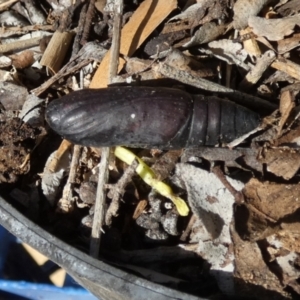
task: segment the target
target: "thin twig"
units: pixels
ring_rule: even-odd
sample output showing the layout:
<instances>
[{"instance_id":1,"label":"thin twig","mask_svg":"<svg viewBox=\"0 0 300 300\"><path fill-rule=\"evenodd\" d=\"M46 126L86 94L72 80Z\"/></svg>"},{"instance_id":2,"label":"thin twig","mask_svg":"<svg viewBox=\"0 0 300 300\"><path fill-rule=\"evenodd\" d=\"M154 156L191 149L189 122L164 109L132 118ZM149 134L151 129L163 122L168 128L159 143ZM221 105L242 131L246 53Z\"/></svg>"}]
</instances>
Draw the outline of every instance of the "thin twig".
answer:
<instances>
[{"instance_id":1,"label":"thin twig","mask_svg":"<svg viewBox=\"0 0 300 300\"><path fill-rule=\"evenodd\" d=\"M132 163L126 170L118 182L118 183L113 186L112 195L112 200L108 209L105 217L105 221L106 225L111 225L112 221L112 217L117 216L117 214L119 207L121 197L125 194L125 189L128 184L132 179L132 178L135 173L135 171L139 164L135 159Z\"/></svg>"},{"instance_id":2,"label":"thin twig","mask_svg":"<svg viewBox=\"0 0 300 300\"><path fill-rule=\"evenodd\" d=\"M99 61L106 52L106 50L100 46L97 46L95 43L91 42L85 45L78 53L78 54L71 58L69 62L56 74L51 77L37 88L30 92L37 96L42 93L54 83L61 78L75 72L88 64L94 60ZM95 56L97 54L98 58Z\"/></svg>"},{"instance_id":3,"label":"thin twig","mask_svg":"<svg viewBox=\"0 0 300 300\"><path fill-rule=\"evenodd\" d=\"M72 158L69 175L67 183L64 188L62 197L59 201L57 205L57 210L60 212L67 213L73 210L75 208L74 207L73 186L75 182L77 169L81 152L82 147L78 145L76 145L75 144Z\"/></svg>"},{"instance_id":4,"label":"thin twig","mask_svg":"<svg viewBox=\"0 0 300 300\"><path fill-rule=\"evenodd\" d=\"M41 37L34 37L36 38L32 38L24 40L20 40L5 44L0 45L0 53L6 53L14 51L17 51L33 47L39 45L40 41L43 38Z\"/></svg>"},{"instance_id":5,"label":"thin twig","mask_svg":"<svg viewBox=\"0 0 300 300\"><path fill-rule=\"evenodd\" d=\"M197 219L197 216L194 214L193 214L190 219L188 224L186 228L182 234L180 238L180 241L186 241L188 237L192 230L193 226L195 223Z\"/></svg>"},{"instance_id":6,"label":"thin twig","mask_svg":"<svg viewBox=\"0 0 300 300\"><path fill-rule=\"evenodd\" d=\"M37 88L31 91L34 95L38 96L41 94L48 88L57 81L62 78L81 69L90 63L93 60L87 59L84 60L79 62L75 65L73 65L73 64L75 60L72 60L62 68L59 72L55 74L45 82L42 84Z\"/></svg>"},{"instance_id":7,"label":"thin twig","mask_svg":"<svg viewBox=\"0 0 300 300\"><path fill-rule=\"evenodd\" d=\"M222 183L227 190L232 194L235 199L235 202L239 205L245 202L243 193L241 191L237 191L229 182L219 166L216 166L212 168L212 171L216 176Z\"/></svg>"},{"instance_id":8,"label":"thin twig","mask_svg":"<svg viewBox=\"0 0 300 300\"><path fill-rule=\"evenodd\" d=\"M99 165L99 174L97 191L96 198L93 223L91 235L90 250L90 255L95 258L97 258L99 253L101 234L101 230L104 219L105 201L106 195L104 187L107 182L108 176L108 166L110 149L107 147L103 148L102 147L101 161Z\"/></svg>"},{"instance_id":9,"label":"thin twig","mask_svg":"<svg viewBox=\"0 0 300 300\"><path fill-rule=\"evenodd\" d=\"M9 36L16 35L24 35L29 32L34 31L52 31L54 30L54 26L52 25L29 25L27 26L19 27L21 26L10 27L1 27L0 30L0 38L11 37Z\"/></svg>"},{"instance_id":10,"label":"thin twig","mask_svg":"<svg viewBox=\"0 0 300 300\"><path fill-rule=\"evenodd\" d=\"M118 70L119 58L120 45L121 29L122 20L123 8L123 0L116 0L115 3L115 11L114 9L115 14L114 18L113 37L111 50L110 59L110 63L109 76L110 82L113 82L113 78L117 75Z\"/></svg>"},{"instance_id":11,"label":"thin twig","mask_svg":"<svg viewBox=\"0 0 300 300\"><path fill-rule=\"evenodd\" d=\"M92 234L90 246L90 255L94 257L98 257L99 250L101 237L101 229L104 219L104 210L106 195L105 190L105 186L107 182L108 178L108 169L110 148L106 147L102 149L101 161L99 169L99 176L95 208L94 218L92 230ZM119 31L114 29L114 34L112 42L111 63L109 73L110 83L113 77L117 74L118 63L119 59L120 43L120 35L121 31L119 27ZM122 20L123 4L123 0L115 1L115 19L114 28L120 26ZM117 19L120 18L120 20Z\"/></svg>"}]
</instances>

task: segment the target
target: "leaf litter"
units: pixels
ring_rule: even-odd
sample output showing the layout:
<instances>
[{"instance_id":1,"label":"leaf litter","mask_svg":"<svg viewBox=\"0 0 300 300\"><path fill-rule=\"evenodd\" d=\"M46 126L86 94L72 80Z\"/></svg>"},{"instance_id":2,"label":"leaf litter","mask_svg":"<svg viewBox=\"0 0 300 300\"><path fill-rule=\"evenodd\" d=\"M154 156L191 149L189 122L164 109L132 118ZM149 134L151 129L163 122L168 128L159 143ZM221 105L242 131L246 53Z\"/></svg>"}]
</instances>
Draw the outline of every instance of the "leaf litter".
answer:
<instances>
[{"instance_id":1,"label":"leaf litter","mask_svg":"<svg viewBox=\"0 0 300 300\"><path fill-rule=\"evenodd\" d=\"M96 255L151 280L200 297L219 297L223 295L256 299L296 299L300 295L299 277L300 230L299 221L299 134L300 67L299 52L299 1L274 1L260 0L216 1L212 0L180 2L158 0L156 6L149 0L133 2L125 6L120 27L120 48L117 52L118 74L110 79L111 57L114 53L117 15L112 4L87 7L81 3L43 1L43 7L38 3L22 5L12 4L0 17L3 23L1 30L0 111L1 132L0 137L0 181L2 194L19 203L24 214L68 243L86 252L91 252L90 240L93 224L98 222L96 205L99 189L106 190L104 207L105 217L100 225L103 231ZM161 86L183 89L192 94L202 94L209 99L217 95L247 105L262 116L262 124L256 131L227 145L219 144L212 148L183 149L175 153L151 149L131 149L138 161L143 160L160 181L172 187L172 193L187 205L191 211L187 217L179 213L173 202L145 184L134 171L138 168L134 159L127 165L110 153L108 161L108 182L96 189L99 173L99 165L104 150L76 146L64 141L52 132L44 121L44 109L51 100L80 88L105 88L109 83L118 84Z\"/></svg>"}]
</instances>

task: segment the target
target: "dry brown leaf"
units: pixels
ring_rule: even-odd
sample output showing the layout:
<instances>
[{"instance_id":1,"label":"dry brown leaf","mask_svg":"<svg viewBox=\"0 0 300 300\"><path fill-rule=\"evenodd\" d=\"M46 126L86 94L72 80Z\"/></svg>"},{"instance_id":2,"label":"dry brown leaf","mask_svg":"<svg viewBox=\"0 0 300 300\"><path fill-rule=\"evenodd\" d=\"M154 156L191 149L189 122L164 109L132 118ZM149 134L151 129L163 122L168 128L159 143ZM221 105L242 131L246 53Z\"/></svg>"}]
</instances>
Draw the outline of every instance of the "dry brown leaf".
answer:
<instances>
[{"instance_id":1,"label":"dry brown leaf","mask_svg":"<svg viewBox=\"0 0 300 300\"><path fill-rule=\"evenodd\" d=\"M298 14L293 16L279 19L267 19L255 16L251 16L248 21L249 26L253 28L253 32L257 35L266 37L269 41L277 41L281 40L286 36L292 34L296 25L300 26L300 14Z\"/></svg>"},{"instance_id":2,"label":"dry brown leaf","mask_svg":"<svg viewBox=\"0 0 300 300\"><path fill-rule=\"evenodd\" d=\"M292 232L289 230L282 230L278 233L271 236L267 238L267 242L269 243L270 247L266 248L269 253L271 260L275 260L279 268L281 280L284 286L289 286L293 288L299 295L300 291L300 286L297 280L300 276L299 265L300 238L299 229L299 223L297 223L298 227L297 231Z\"/></svg>"},{"instance_id":3,"label":"dry brown leaf","mask_svg":"<svg viewBox=\"0 0 300 300\"><path fill-rule=\"evenodd\" d=\"M286 91L282 92L280 100L280 105L279 109L281 114L281 118L279 122L278 129L278 136L280 136L282 131L283 127L288 119L292 110L295 106L295 103L293 99L292 95L290 91Z\"/></svg>"},{"instance_id":4,"label":"dry brown leaf","mask_svg":"<svg viewBox=\"0 0 300 300\"><path fill-rule=\"evenodd\" d=\"M247 205L251 205L253 207L259 212L271 221L276 222L282 219L287 216L290 216L298 210L300 206L299 196L300 190L300 186L297 184L282 184L267 182L261 182L256 179L251 179L245 186L243 193L244 193ZM252 224L253 228L255 228L255 224Z\"/></svg>"},{"instance_id":5,"label":"dry brown leaf","mask_svg":"<svg viewBox=\"0 0 300 300\"><path fill-rule=\"evenodd\" d=\"M233 21L233 25L235 29L243 29L247 27L249 17L254 16L255 16L260 12L263 7L270 0L238 0L235 4L233 9L234 13Z\"/></svg>"},{"instance_id":6,"label":"dry brown leaf","mask_svg":"<svg viewBox=\"0 0 300 300\"><path fill-rule=\"evenodd\" d=\"M121 32L120 53L126 56L131 56L160 23L177 7L177 0L171 0L169 1L159 0L155 2L151 0L146 0L139 6L130 19L123 28ZM94 76L90 85L90 88L98 88L107 86L109 74L108 74L110 59L110 51L108 51L101 63ZM125 61L120 58L118 68L119 72L123 68Z\"/></svg>"},{"instance_id":7,"label":"dry brown leaf","mask_svg":"<svg viewBox=\"0 0 300 300\"><path fill-rule=\"evenodd\" d=\"M234 232L232 234L234 243L235 261L235 268L234 272L236 293L241 297L243 296L247 298L251 295L250 298L255 299L282 299L279 295L289 298L287 293L283 289L281 283L274 273L272 273L269 267L266 263L263 257L260 249L257 243L244 241Z\"/></svg>"},{"instance_id":8,"label":"dry brown leaf","mask_svg":"<svg viewBox=\"0 0 300 300\"><path fill-rule=\"evenodd\" d=\"M261 152L260 156L258 157L258 161L267 165L267 170L277 176L283 177L284 179L288 180L292 178L300 168L300 152L298 149L294 149L285 147L279 148L264 148Z\"/></svg>"},{"instance_id":9,"label":"dry brown leaf","mask_svg":"<svg viewBox=\"0 0 300 300\"><path fill-rule=\"evenodd\" d=\"M298 148L300 144L300 126L297 126L297 127L289 131L277 140L275 145L284 146L294 147Z\"/></svg>"},{"instance_id":10,"label":"dry brown leaf","mask_svg":"<svg viewBox=\"0 0 300 300\"><path fill-rule=\"evenodd\" d=\"M243 191L245 199L245 205L238 208L235 216L236 224L240 224L235 228L239 233L239 235L252 241L258 241L278 233L283 229L295 232L299 232L299 214L298 212L300 207L299 194L300 188L298 184L281 184L269 182L262 182L256 179L251 179L245 186Z\"/></svg>"},{"instance_id":11,"label":"dry brown leaf","mask_svg":"<svg viewBox=\"0 0 300 300\"><path fill-rule=\"evenodd\" d=\"M267 238L267 240L270 244L274 246L278 246L275 248L284 248L284 249L292 252L296 252L300 253L300 234L299 232L300 226L299 222L292 225L297 225L293 228L297 228L298 232L294 230L290 230L290 225L289 228L285 228L277 233Z\"/></svg>"}]
</instances>

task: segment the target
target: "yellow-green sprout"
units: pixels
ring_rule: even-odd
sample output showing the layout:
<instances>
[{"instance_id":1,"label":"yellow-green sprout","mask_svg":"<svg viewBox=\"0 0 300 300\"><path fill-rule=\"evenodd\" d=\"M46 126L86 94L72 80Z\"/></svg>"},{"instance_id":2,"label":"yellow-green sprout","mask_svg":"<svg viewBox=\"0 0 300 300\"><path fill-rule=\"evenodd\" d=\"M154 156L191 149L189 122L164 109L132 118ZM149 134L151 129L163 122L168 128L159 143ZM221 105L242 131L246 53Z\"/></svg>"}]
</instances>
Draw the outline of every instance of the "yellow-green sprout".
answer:
<instances>
[{"instance_id":1,"label":"yellow-green sprout","mask_svg":"<svg viewBox=\"0 0 300 300\"><path fill-rule=\"evenodd\" d=\"M135 159L139 163L136 169L136 171L142 179L159 193L165 197L171 200L175 205L178 211L181 216L187 216L189 212L189 208L184 200L174 194L170 186L161 181L158 180L156 175L152 169L148 166L138 157L133 153L127 149L119 146L115 150L115 155L121 160L129 165L131 165Z\"/></svg>"}]
</instances>

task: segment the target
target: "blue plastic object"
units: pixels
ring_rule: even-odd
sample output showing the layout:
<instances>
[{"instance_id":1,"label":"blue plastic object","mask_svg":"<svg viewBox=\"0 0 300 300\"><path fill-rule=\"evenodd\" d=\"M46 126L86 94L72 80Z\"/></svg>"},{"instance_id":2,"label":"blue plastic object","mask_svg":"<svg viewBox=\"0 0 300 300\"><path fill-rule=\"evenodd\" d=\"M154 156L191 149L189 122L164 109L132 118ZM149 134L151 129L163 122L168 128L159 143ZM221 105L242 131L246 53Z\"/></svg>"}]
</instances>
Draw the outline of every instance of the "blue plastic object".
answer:
<instances>
[{"instance_id":1,"label":"blue plastic object","mask_svg":"<svg viewBox=\"0 0 300 300\"><path fill-rule=\"evenodd\" d=\"M88 291L79 286L70 276L66 276L64 287L57 287L51 284L27 282L28 281L20 281L4 279L5 263L10 252L11 247L15 247L20 241L4 228L0 225L0 299L29 300L80 300L93 300L98 299ZM27 266L24 266L25 269Z\"/></svg>"}]
</instances>

